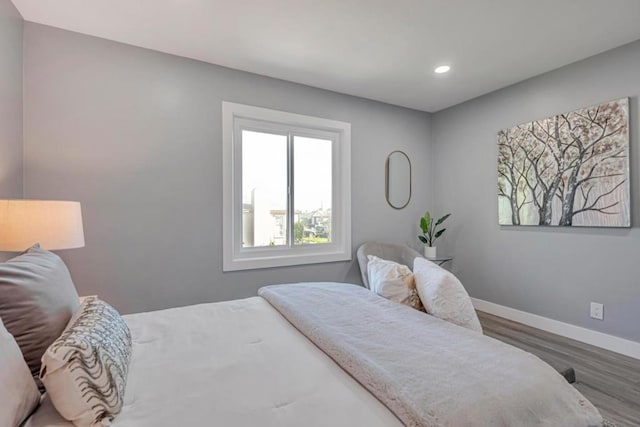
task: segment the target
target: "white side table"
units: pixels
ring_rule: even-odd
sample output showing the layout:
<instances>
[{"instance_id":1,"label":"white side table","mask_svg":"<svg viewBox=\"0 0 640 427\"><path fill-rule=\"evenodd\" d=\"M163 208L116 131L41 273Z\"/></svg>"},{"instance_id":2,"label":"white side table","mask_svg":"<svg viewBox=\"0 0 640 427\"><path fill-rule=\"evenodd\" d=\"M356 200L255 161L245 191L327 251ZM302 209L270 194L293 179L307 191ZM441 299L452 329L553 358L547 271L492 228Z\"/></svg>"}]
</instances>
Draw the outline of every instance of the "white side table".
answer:
<instances>
[{"instance_id":1,"label":"white side table","mask_svg":"<svg viewBox=\"0 0 640 427\"><path fill-rule=\"evenodd\" d=\"M452 256L437 256L432 258L427 257L426 259L439 265L440 266L441 266L447 262L454 260Z\"/></svg>"}]
</instances>

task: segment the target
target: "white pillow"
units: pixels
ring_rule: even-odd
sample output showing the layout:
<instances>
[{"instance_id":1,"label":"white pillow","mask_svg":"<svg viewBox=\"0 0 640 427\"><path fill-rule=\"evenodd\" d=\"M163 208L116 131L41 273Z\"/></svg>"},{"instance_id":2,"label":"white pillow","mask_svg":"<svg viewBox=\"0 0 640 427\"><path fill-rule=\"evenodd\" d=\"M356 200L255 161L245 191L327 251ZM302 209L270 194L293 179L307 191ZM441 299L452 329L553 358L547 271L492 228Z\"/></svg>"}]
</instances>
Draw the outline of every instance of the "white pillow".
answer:
<instances>
[{"instance_id":1,"label":"white pillow","mask_svg":"<svg viewBox=\"0 0 640 427\"><path fill-rule=\"evenodd\" d=\"M407 266L388 260L382 259L373 255L368 255L367 271L369 280L370 289L377 294L393 301L405 304L417 309L423 309L416 291L413 273Z\"/></svg>"},{"instance_id":2,"label":"white pillow","mask_svg":"<svg viewBox=\"0 0 640 427\"><path fill-rule=\"evenodd\" d=\"M119 313L111 306L95 297L88 297L83 300L81 307L72 317L62 335L51 344L42 357L42 366L40 377L54 406L62 416L78 427L99 426L107 426L122 408L132 344L130 331Z\"/></svg>"},{"instance_id":3,"label":"white pillow","mask_svg":"<svg viewBox=\"0 0 640 427\"><path fill-rule=\"evenodd\" d=\"M430 261L424 258L415 258L413 271L418 293L427 313L442 319L478 332L482 333L482 328L470 298L460 281L450 272Z\"/></svg>"}]
</instances>

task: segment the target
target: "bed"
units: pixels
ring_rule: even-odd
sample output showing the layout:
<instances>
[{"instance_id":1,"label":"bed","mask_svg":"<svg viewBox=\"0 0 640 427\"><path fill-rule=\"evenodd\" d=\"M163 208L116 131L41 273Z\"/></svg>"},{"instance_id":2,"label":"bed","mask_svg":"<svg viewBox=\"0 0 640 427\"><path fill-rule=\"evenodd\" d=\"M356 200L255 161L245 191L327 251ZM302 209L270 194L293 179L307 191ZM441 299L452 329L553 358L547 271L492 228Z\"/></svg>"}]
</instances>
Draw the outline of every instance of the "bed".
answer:
<instances>
[{"instance_id":1,"label":"bed","mask_svg":"<svg viewBox=\"0 0 640 427\"><path fill-rule=\"evenodd\" d=\"M416 286L431 315L404 304L384 298L361 286L341 283L305 283L265 286L252 298L121 316L114 308L94 295L80 300L68 271L60 257L36 246L0 266L0 426L53 427L74 425L129 427L200 426L430 426L548 426L583 427L603 425L599 412L552 368L533 355L483 335L479 324L470 321L464 313L477 317L470 303L451 302L452 290L458 289L458 300L469 300L457 278L422 258L414 259ZM428 290L433 283L440 283L446 294ZM453 318L437 310L453 309ZM370 282L377 282L378 274L370 275Z\"/></svg>"},{"instance_id":2,"label":"bed","mask_svg":"<svg viewBox=\"0 0 640 427\"><path fill-rule=\"evenodd\" d=\"M413 425L436 426L486 426L533 425L594 426L603 424L597 410L549 366L534 356L492 339L377 296L359 286L333 283L305 283L262 288L259 296L241 300L192 306L124 316L133 338L133 349L123 409L113 422L114 427L137 426L213 425L228 426L392 426ZM72 425L59 416L45 395L39 408L26 422L25 427L64 426Z\"/></svg>"}]
</instances>

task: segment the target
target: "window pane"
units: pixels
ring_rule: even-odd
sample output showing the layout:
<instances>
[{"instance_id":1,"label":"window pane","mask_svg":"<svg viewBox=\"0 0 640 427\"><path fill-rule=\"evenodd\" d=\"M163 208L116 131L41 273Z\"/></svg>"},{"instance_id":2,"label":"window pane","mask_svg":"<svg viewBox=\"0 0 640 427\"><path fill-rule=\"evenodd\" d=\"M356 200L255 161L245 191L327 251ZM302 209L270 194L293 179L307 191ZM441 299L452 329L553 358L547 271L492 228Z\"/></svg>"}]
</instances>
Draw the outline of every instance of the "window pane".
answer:
<instances>
[{"instance_id":1,"label":"window pane","mask_svg":"<svg viewBox=\"0 0 640 427\"><path fill-rule=\"evenodd\" d=\"M243 130L242 135L242 223L243 247L258 247L287 245L287 136Z\"/></svg>"},{"instance_id":2,"label":"window pane","mask_svg":"<svg viewBox=\"0 0 640 427\"><path fill-rule=\"evenodd\" d=\"M331 241L332 210L332 141L328 140L295 136L294 141L294 203L295 207L294 226L294 244L306 244L327 243Z\"/></svg>"}]
</instances>

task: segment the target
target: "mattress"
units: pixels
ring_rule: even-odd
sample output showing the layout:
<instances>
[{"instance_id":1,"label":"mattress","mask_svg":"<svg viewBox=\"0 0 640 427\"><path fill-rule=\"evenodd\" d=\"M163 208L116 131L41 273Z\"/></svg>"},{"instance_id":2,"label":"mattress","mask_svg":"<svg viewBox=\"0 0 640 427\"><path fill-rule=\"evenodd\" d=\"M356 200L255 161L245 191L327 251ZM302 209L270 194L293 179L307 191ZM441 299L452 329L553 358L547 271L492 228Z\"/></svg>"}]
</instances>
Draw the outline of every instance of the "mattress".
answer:
<instances>
[{"instance_id":1,"label":"mattress","mask_svg":"<svg viewBox=\"0 0 640 427\"><path fill-rule=\"evenodd\" d=\"M199 305L124 316L132 332L133 348L123 410L113 423L113 427L176 426L214 425L219 426L347 426L394 427L403 425L389 410L289 323L268 303L259 296L246 299ZM72 425L59 417L45 393L40 407L26 423L26 427L55 427Z\"/></svg>"}]
</instances>

